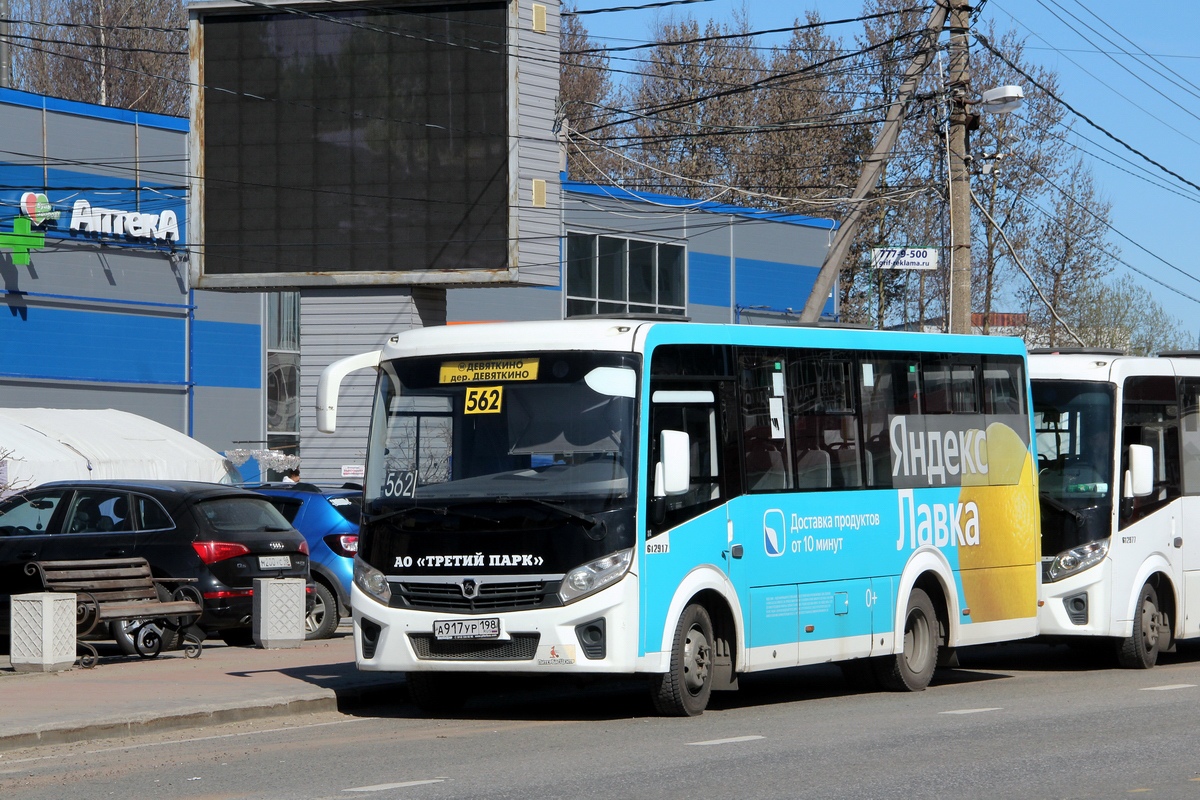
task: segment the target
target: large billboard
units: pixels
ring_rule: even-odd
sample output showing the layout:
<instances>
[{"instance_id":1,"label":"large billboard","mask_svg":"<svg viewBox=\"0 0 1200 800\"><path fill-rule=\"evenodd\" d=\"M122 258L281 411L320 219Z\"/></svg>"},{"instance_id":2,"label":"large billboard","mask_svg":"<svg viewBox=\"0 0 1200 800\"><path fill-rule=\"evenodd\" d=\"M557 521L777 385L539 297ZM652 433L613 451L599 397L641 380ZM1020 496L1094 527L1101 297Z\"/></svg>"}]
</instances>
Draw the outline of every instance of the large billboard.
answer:
<instances>
[{"instance_id":1,"label":"large billboard","mask_svg":"<svg viewBox=\"0 0 1200 800\"><path fill-rule=\"evenodd\" d=\"M521 238L534 239L530 224L549 208L522 198L524 171L520 169L519 127L516 49L518 3L485 0L434 4L408 2L281 4L201 3L191 5L195 91L192 159L197 182L192 200L201 239L192 264L193 285L210 288L293 287L336 284L516 282L520 277ZM543 140L553 147L551 100ZM552 170L537 191L558 180Z\"/></svg>"}]
</instances>

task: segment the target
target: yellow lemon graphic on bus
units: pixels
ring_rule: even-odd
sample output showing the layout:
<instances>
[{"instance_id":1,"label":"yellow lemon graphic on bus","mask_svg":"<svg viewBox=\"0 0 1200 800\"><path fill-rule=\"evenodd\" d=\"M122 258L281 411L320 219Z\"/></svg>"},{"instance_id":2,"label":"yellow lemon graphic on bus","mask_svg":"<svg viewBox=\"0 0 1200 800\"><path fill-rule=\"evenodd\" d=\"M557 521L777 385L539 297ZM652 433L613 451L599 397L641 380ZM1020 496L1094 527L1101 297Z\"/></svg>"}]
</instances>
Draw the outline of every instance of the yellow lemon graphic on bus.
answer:
<instances>
[{"instance_id":1,"label":"yellow lemon graphic on bus","mask_svg":"<svg viewBox=\"0 0 1200 800\"><path fill-rule=\"evenodd\" d=\"M960 516L965 518L972 503L977 513L980 532L979 545L958 548L962 585L966 603L972 620L978 622L1036 616L1039 537L1039 507L1032 486L1035 478L1033 458L1021 437L1005 424L996 422L986 428L986 442L986 473L964 474L960 498Z\"/></svg>"}]
</instances>

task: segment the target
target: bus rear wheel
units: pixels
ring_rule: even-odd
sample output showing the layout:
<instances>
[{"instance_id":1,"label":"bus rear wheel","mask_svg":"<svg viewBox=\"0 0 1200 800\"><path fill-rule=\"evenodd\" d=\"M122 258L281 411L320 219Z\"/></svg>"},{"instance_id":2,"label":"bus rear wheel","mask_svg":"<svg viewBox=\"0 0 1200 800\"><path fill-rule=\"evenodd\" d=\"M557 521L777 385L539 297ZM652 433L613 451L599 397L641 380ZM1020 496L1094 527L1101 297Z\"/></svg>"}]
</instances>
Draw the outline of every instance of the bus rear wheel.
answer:
<instances>
[{"instance_id":1,"label":"bus rear wheel","mask_svg":"<svg viewBox=\"0 0 1200 800\"><path fill-rule=\"evenodd\" d=\"M875 660L877 677L884 688L894 691L923 691L930 683L936 666L939 646L939 627L933 603L922 589L914 588L910 595L904 621L902 652Z\"/></svg>"},{"instance_id":2,"label":"bus rear wheel","mask_svg":"<svg viewBox=\"0 0 1200 800\"><path fill-rule=\"evenodd\" d=\"M1164 627L1165 619L1158 606L1157 594L1153 586L1147 583L1142 588L1134 614L1132 636L1120 640L1118 644L1118 662L1123 668L1146 669L1154 667L1165 633Z\"/></svg>"},{"instance_id":3,"label":"bus rear wheel","mask_svg":"<svg viewBox=\"0 0 1200 800\"><path fill-rule=\"evenodd\" d=\"M680 618L673 641L669 672L652 678L652 697L657 713L664 716L695 716L704 712L711 694L713 679L713 628L710 616L705 608L697 603L686 607Z\"/></svg>"}]
</instances>

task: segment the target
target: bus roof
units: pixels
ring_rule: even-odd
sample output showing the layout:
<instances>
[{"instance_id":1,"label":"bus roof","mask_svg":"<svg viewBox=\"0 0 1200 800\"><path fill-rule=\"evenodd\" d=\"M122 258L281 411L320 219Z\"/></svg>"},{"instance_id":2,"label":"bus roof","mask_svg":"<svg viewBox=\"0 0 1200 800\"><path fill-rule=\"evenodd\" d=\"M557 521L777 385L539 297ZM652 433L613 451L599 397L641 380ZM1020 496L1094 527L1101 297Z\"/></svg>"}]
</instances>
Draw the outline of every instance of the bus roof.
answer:
<instances>
[{"instance_id":1,"label":"bus roof","mask_svg":"<svg viewBox=\"0 0 1200 800\"><path fill-rule=\"evenodd\" d=\"M1190 354L1163 354L1159 356L1132 356L1110 351L1094 351L1090 352L1035 352L1030 354L1030 376L1034 379L1088 380L1095 381L1118 382L1129 376L1142 375L1165 375L1200 376L1200 359Z\"/></svg>"},{"instance_id":2,"label":"bus roof","mask_svg":"<svg viewBox=\"0 0 1200 800\"><path fill-rule=\"evenodd\" d=\"M393 336L386 344L382 356L384 360L400 357L460 353L492 353L569 350L644 351L647 347L668 343L724 344L749 346L828 347L869 350L873 349L921 352L959 352L989 354L1024 355L1024 343L1016 337L951 335L947 334L886 331L818 326L774 326L698 323L615 317L560 320L463 324L412 329Z\"/></svg>"}]
</instances>

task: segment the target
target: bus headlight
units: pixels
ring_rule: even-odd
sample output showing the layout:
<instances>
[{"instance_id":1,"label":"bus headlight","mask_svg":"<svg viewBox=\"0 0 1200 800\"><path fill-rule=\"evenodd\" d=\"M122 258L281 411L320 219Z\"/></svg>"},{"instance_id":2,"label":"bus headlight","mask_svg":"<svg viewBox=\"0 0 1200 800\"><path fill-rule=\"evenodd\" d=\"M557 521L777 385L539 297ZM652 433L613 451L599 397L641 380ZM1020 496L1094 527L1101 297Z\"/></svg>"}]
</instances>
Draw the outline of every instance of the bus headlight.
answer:
<instances>
[{"instance_id":1,"label":"bus headlight","mask_svg":"<svg viewBox=\"0 0 1200 800\"><path fill-rule=\"evenodd\" d=\"M632 559L633 549L624 549L571 570L563 579L560 590L560 599L566 603L595 592L617 581L628 572Z\"/></svg>"},{"instance_id":2,"label":"bus headlight","mask_svg":"<svg viewBox=\"0 0 1200 800\"><path fill-rule=\"evenodd\" d=\"M354 582L363 592L385 606L389 605L391 596L390 586L384 574L356 556L353 561L354 571Z\"/></svg>"},{"instance_id":3,"label":"bus headlight","mask_svg":"<svg viewBox=\"0 0 1200 800\"><path fill-rule=\"evenodd\" d=\"M1054 559L1044 577L1046 581L1053 582L1085 570L1101 562L1107 555L1110 543L1110 539L1104 539L1087 543L1058 554Z\"/></svg>"}]
</instances>

